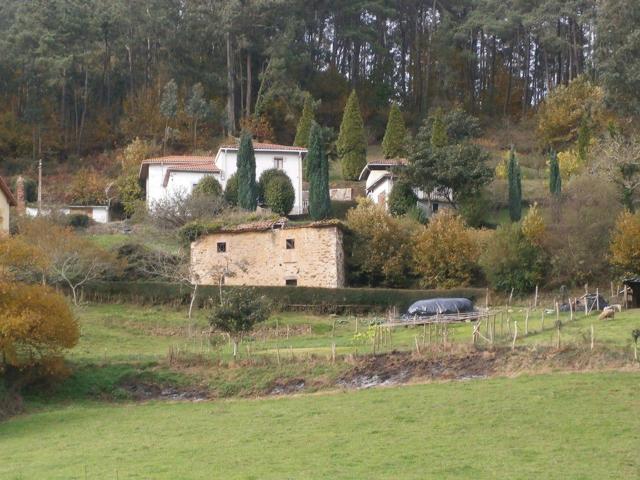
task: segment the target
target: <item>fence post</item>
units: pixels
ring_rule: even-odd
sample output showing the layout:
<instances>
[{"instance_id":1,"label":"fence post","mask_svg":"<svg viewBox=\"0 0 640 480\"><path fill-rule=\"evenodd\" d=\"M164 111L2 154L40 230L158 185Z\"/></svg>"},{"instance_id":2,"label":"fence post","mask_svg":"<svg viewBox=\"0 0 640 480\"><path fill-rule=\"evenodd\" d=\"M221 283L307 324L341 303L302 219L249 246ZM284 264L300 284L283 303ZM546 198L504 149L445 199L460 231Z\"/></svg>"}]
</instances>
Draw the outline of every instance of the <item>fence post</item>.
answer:
<instances>
[{"instance_id":1,"label":"fence post","mask_svg":"<svg viewBox=\"0 0 640 480\"><path fill-rule=\"evenodd\" d=\"M516 340L517 340L518 332L517 321L514 321L514 335L512 345L512 352L515 348Z\"/></svg>"},{"instance_id":2,"label":"fence post","mask_svg":"<svg viewBox=\"0 0 640 480\"><path fill-rule=\"evenodd\" d=\"M530 310L528 307L526 311L525 322L525 336L529 335L528 334L528 325Z\"/></svg>"}]
</instances>

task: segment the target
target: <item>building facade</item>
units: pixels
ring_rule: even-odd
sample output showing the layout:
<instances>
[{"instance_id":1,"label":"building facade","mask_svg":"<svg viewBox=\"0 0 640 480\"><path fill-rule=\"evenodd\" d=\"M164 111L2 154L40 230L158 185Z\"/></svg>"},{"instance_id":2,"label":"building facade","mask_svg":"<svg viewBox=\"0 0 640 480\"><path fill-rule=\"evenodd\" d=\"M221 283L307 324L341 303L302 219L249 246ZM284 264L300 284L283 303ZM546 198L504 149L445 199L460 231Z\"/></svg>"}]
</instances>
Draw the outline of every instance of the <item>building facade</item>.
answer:
<instances>
[{"instance_id":1,"label":"building facade","mask_svg":"<svg viewBox=\"0 0 640 480\"><path fill-rule=\"evenodd\" d=\"M17 205L14 197L11 191L5 182L0 176L0 234L5 234L9 232L10 228L10 208Z\"/></svg>"},{"instance_id":2,"label":"building facade","mask_svg":"<svg viewBox=\"0 0 640 480\"><path fill-rule=\"evenodd\" d=\"M214 176L225 189L229 177L237 171L237 163L238 145L222 145L215 156L172 156L149 159L142 162L139 178L145 187L147 206L151 208L155 202L169 200L179 194L190 195L195 185L206 176ZM302 168L302 161L307 152L305 148L253 142L256 162L256 182L265 170L276 168L285 172L290 179L294 188L295 196L294 206L290 214L295 215L305 213L302 190L303 175Z\"/></svg>"},{"instance_id":3,"label":"building facade","mask_svg":"<svg viewBox=\"0 0 640 480\"><path fill-rule=\"evenodd\" d=\"M202 236L191 245L191 253L192 271L197 282L206 285L219 284L220 280L227 285L268 286L298 286L332 288L345 287L345 275L343 241L343 233L339 222L317 222L301 226L287 226L286 219L277 221L261 222L243 225Z\"/></svg>"}]
</instances>

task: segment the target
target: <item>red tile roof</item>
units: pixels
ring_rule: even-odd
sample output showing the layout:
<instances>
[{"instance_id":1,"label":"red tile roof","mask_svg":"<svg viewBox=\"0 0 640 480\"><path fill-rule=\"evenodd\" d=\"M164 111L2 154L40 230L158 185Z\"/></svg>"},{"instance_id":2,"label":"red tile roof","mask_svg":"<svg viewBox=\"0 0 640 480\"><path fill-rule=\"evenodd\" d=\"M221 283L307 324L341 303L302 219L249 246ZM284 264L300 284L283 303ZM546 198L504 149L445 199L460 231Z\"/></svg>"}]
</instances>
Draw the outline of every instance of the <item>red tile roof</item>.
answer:
<instances>
[{"instance_id":1,"label":"red tile roof","mask_svg":"<svg viewBox=\"0 0 640 480\"><path fill-rule=\"evenodd\" d=\"M11 191L8 186L2 178L1 176L0 178L0 191L2 191L7 199L8 202L10 206L16 206L16 201Z\"/></svg>"},{"instance_id":2,"label":"red tile roof","mask_svg":"<svg viewBox=\"0 0 640 480\"><path fill-rule=\"evenodd\" d=\"M309 151L306 148L293 146L284 145L268 143L253 142L253 146L254 150L273 151L284 151L305 152ZM229 144L221 145L219 149L231 149L238 150L238 142L233 144Z\"/></svg>"},{"instance_id":3,"label":"red tile roof","mask_svg":"<svg viewBox=\"0 0 640 480\"><path fill-rule=\"evenodd\" d=\"M141 164L172 164L195 163L204 163L208 162L213 163L215 158L212 156L201 156L185 155L183 156L169 156L152 158L143 160Z\"/></svg>"}]
</instances>

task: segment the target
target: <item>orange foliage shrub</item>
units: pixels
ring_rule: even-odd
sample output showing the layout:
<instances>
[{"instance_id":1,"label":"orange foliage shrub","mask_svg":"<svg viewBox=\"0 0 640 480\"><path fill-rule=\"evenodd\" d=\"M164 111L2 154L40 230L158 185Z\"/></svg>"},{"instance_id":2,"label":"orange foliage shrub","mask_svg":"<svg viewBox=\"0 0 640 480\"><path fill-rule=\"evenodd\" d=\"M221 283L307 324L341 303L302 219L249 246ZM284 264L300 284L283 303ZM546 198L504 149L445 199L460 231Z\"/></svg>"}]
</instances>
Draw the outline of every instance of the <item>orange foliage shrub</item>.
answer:
<instances>
[{"instance_id":1,"label":"orange foliage shrub","mask_svg":"<svg viewBox=\"0 0 640 480\"><path fill-rule=\"evenodd\" d=\"M625 273L636 275L640 273L640 216L638 213L634 214L627 211L619 214L611 240L610 249L611 256L610 258L611 264L623 271Z\"/></svg>"}]
</instances>

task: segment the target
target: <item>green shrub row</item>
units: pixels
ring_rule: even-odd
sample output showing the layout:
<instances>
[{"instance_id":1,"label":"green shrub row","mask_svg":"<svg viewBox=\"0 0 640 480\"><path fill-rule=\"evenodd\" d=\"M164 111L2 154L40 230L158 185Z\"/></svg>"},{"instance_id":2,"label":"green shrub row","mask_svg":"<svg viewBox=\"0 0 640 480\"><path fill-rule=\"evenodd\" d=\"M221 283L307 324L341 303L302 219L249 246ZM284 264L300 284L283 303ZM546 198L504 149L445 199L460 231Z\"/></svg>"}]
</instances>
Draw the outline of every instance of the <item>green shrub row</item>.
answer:
<instances>
[{"instance_id":1,"label":"green shrub row","mask_svg":"<svg viewBox=\"0 0 640 480\"><path fill-rule=\"evenodd\" d=\"M327 313L383 311L395 307L402 313L416 300L443 297L462 297L474 300L484 298L484 290L476 288L464 288L448 290L414 290L359 288L344 288L336 289L305 287L254 287L256 291L268 297L281 310L308 310ZM190 300L191 290L183 285L159 282L94 282L84 287L84 299L104 303L122 302L126 303L166 305L187 305ZM201 286L198 290L197 304L201 306L210 299L214 301L219 300L219 288L215 286ZM225 286L222 291L241 287Z\"/></svg>"}]
</instances>

